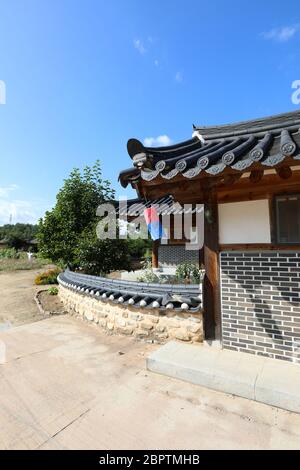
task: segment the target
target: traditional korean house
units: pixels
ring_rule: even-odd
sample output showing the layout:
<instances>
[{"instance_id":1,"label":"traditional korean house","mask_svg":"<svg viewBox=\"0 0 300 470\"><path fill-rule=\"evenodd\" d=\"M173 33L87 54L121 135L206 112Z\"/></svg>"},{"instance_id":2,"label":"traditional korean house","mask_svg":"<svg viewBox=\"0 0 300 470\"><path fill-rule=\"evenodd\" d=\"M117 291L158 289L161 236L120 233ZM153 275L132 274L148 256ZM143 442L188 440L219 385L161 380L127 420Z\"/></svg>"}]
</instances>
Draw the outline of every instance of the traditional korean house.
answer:
<instances>
[{"instance_id":1,"label":"traditional korean house","mask_svg":"<svg viewBox=\"0 0 300 470\"><path fill-rule=\"evenodd\" d=\"M300 151L300 111L228 125L206 127L194 126L192 139L169 147L152 148L146 147L136 139L130 139L127 146L133 165L120 173L120 182L124 188L129 184L137 191L138 198L149 202L168 197L181 204L204 204L204 236L203 259L205 268L204 303L205 337L220 339L224 348L296 362L300 361ZM154 264L163 256L166 248L170 257L183 257L184 243L162 247L155 243Z\"/></svg>"}]
</instances>

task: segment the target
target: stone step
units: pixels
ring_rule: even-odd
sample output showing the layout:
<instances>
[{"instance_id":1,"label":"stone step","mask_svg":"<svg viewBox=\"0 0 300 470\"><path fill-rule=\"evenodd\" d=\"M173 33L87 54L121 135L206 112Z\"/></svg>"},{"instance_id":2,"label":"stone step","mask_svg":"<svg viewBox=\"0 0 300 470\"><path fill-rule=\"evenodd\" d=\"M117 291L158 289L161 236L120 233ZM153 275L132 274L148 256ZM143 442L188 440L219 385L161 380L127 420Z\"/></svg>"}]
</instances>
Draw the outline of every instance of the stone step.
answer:
<instances>
[{"instance_id":1,"label":"stone step","mask_svg":"<svg viewBox=\"0 0 300 470\"><path fill-rule=\"evenodd\" d=\"M146 360L148 370L208 388L246 398L291 411L300 413L300 365L243 353L225 350L215 347L187 344L171 341L152 353Z\"/></svg>"}]
</instances>

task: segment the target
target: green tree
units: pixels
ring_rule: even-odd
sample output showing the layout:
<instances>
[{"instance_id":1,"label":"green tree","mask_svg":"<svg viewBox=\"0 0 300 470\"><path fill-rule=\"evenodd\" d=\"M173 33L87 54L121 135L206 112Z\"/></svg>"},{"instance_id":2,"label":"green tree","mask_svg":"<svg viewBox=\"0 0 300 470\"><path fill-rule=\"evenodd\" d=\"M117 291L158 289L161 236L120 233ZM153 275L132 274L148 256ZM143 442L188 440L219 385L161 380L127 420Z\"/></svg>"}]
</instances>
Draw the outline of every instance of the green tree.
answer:
<instances>
[{"instance_id":1,"label":"green tree","mask_svg":"<svg viewBox=\"0 0 300 470\"><path fill-rule=\"evenodd\" d=\"M100 219L96 214L97 207L103 203L114 199L114 191L107 180L103 180L99 161L92 167L86 166L81 174L80 169L74 169L64 183L56 198L56 205L51 211L47 211L44 218L40 220L38 237L40 250L44 256L58 262L68 265L72 268L81 267L87 272L95 274L102 272L108 272L113 269L128 268L128 257L126 247L126 241L120 240L98 240L96 236L96 226Z\"/></svg>"},{"instance_id":2,"label":"green tree","mask_svg":"<svg viewBox=\"0 0 300 470\"><path fill-rule=\"evenodd\" d=\"M37 225L28 224L20 223L15 224L7 224L1 227L0 228L0 239L5 241L9 247L17 249L23 248L25 246L33 239L36 237L38 229Z\"/></svg>"},{"instance_id":3,"label":"green tree","mask_svg":"<svg viewBox=\"0 0 300 470\"><path fill-rule=\"evenodd\" d=\"M96 231L95 226L84 231L80 237L76 251L77 255L77 264L81 267L84 272L97 275L107 273L114 270L130 270L131 258L128 249L128 244L127 240L117 239L113 240L107 239L103 240L99 240L96 235Z\"/></svg>"},{"instance_id":4,"label":"green tree","mask_svg":"<svg viewBox=\"0 0 300 470\"><path fill-rule=\"evenodd\" d=\"M128 249L131 256L132 257L136 259L143 259L151 249L153 243L151 239L149 238L147 239L138 238L134 239L128 239Z\"/></svg>"}]
</instances>

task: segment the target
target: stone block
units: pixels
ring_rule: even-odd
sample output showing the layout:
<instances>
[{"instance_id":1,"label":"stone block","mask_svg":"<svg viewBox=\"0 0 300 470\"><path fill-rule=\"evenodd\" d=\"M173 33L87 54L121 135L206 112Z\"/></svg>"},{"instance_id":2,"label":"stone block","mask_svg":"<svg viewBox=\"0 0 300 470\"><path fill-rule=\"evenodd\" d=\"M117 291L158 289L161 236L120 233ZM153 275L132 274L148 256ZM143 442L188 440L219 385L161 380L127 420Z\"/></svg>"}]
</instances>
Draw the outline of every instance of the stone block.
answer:
<instances>
[{"instance_id":1,"label":"stone block","mask_svg":"<svg viewBox=\"0 0 300 470\"><path fill-rule=\"evenodd\" d=\"M119 327L125 327L126 325L126 320L125 320L121 318L117 318L116 321L116 325Z\"/></svg>"},{"instance_id":2,"label":"stone block","mask_svg":"<svg viewBox=\"0 0 300 470\"><path fill-rule=\"evenodd\" d=\"M130 327L118 327L117 329L116 327L116 332L120 334L128 335L132 335L133 331L134 330Z\"/></svg>"},{"instance_id":3,"label":"stone block","mask_svg":"<svg viewBox=\"0 0 300 470\"><path fill-rule=\"evenodd\" d=\"M136 321L140 321L143 320L144 316L141 314L134 313L130 312L129 317L134 320Z\"/></svg>"},{"instance_id":4,"label":"stone block","mask_svg":"<svg viewBox=\"0 0 300 470\"><path fill-rule=\"evenodd\" d=\"M182 341L190 341L191 337L190 333L188 333L186 329L182 328L181 328L177 330L175 334L175 338Z\"/></svg>"},{"instance_id":5,"label":"stone block","mask_svg":"<svg viewBox=\"0 0 300 470\"><path fill-rule=\"evenodd\" d=\"M147 321L144 321L140 323L140 327L145 330L152 330L153 328L153 324L151 322Z\"/></svg>"},{"instance_id":6,"label":"stone block","mask_svg":"<svg viewBox=\"0 0 300 470\"><path fill-rule=\"evenodd\" d=\"M193 341L191 342L198 343L202 343L204 339L203 334L197 334L199 335L192 336L191 340Z\"/></svg>"},{"instance_id":7,"label":"stone block","mask_svg":"<svg viewBox=\"0 0 300 470\"><path fill-rule=\"evenodd\" d=\"M151 321L153 323L158 323L159 321L159 317L155 316L149 316L149 321Z\"/></svg>"},{"instance_id":8,"label":"stone block","mask_svg":"<svg viewBox=\"0 0 300 470\"><path fill-rule=\"evenodd\" d=\"M108 317L108 313L106 311L102 311L102 310L98 312L99 319L100 318L106 318Z\"/></svg>"},{"instance_id":9,"label":"stone block","mask_svg":"<svg viewBox=\"0 0 300 470\"><path fill-rule=\"evenodd\" d=\"M164 340L168 338L169 336L167 332L163 333L158 333L156 334L156 338L159 340Z\"/></svg>"},{"instance_id":10,"label":"stone block","mask_svg":"<svg viewBox=\"0 0 300 470\"><path fill-rule=\"evenodd\" d=\"M149 337L149 331L143 330L139 328L135 330L134 331L134 336L141 339Z\"/></svg>"},{"instance_id":11,"label":"stone block","mask_svg":"<svg viewBox=\"0 0 300 470\"><path fill-rule=\"evenodd\" d=\"M162 333L165 332L166 328L166 327L160 324L158 324L155 328L155 329L158 333Z\"/></svg>"},{"instance_id":12,"label":"stone block","mask_svg":"<svg viewBox=\"0 0 300 470\"><path fill-rule=\"evenodd\" d=\"M127 325L129 326L133 326L131 327L136 328L138 327L138 323L136 321L130 319L128 320L127 321Z\"/></svg>"},{"instance_id":13,"label":"stone block","mask_svg":"<svg viewBox=\"0 0 300 470\"><path fill-rule=\"evenodd\" d=\"M196 317L191 316L188 320L191 322L196 323L202 323L202 319Z\"/></svg>"},{"instance_id":14,"label":"stone block","mask_svg":"<svg viewBox=\"0 0 300 470\"><path fill-rule=\"evenodd\" d=\"M89 309L85 311L84 314L85 318L90 321L93 321L94 320L94 316L91 310L90 311Z\"/></svg>"},{"instance_id":15,"label":"stone block","mask_svg":"<svg viewBox=\"0 0 300 470\"><path fill-rule=\"evenodd\" d=\"M193 325L187 325L187 330L190 332L195 334L200 332L201 331L201 327L200 324L195 324Z\"/></svg>"}]
</instances>

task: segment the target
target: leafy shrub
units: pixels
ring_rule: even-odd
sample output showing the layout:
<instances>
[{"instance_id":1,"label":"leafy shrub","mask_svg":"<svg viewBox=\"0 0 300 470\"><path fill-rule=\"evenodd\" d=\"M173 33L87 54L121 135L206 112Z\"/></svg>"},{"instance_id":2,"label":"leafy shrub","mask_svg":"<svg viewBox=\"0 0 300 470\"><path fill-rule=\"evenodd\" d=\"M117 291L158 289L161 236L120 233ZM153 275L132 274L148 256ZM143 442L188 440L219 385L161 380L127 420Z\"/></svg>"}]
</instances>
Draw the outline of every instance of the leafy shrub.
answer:
<instances>
[{"instance_id":1,"label":"leafy shrub","mask_svg":"<svg viewBox=\"0 0 300 470\"><path fill-rule=\"evenodd\" d=\"M160 281L160 278L154 272L152 268L152 265L151 260L147 259L144 262L143 260L142 266L144 270L144 273L140 276L137 278L138 282L157 283L161 282Z\"/></svg>"},{"instance_id":2,"label":"leafy shrub","mask_svg":"<svg viewBox=\"0 0 300 470\"><path fill-rule=\"evenodd\" d=\"M51 259L44 256L41 252L37 251L38 252L34 253L34 258L39 261L40 261L44 264L51 264L52 262L52 260Z\"/></svg>"},{"instance_id":3,"label":"leafy shrub","mask_svg":"<svg viewBox=\"0 0 300 470\"><path fill-rule=\"evenodd\" d=\"M127 249L127 241L121 239L109 240L111 239L100 240L97 238L95 226L84 231L78 242L76 249L77 261L76 263L84 272L95 275L104 275L112 271L119 270L129 270L131 265L130 256Z\"/></svg>"},{"instance_id":4,"label":"leafy shrub","mask_svg":"<svg viewBox=\"0 0 300 470\"><path fill-rule=\"evenodd\" d=\"M152 262L151 259L145 258L147 259L143 260L141 264L143 269L146 270L153 270L152 266Z\"/></svg>"},{"instance_id":5,"label":"leafy shrub","mask_svg":"<svg viewBox=\"0 0 300 470\"><path fill-rule=\"evenodd\" d=\"M201 279L202 272L199 268L199 266L195 263L189 262L185 262L178 265L176 271L176 276L178 280L183 281L186 283L199 283Z\"/></svg>"},{"instance_id":6,"label":"leafy shrub","mask_svg":"<svg viewBox=\"0 0 300 470\"><path fill-rule=\"evenodd\" d=\"M58 268L54 268L56 269L51 269L46 271L42 273L37 275L34 282L37 285L58 284L57 279L58 274L62 271Z\"/></svg>"},{"instance_id":7,"label":"leafy shrub","mask_svg":"<svg viewBox=\"0 0 300 470\"><path fill-rule=\"evenodd\" d=\"M152 250L149 248L147 248L143 256L144 256L144 260L149 262L149 260L152 264Z\"/></svg>"},{"instance_id":8,"label":"leafy shrub","mask_svg":"<svg viewBox=\"0 0 300 470\"><path fill-rule=\"evenodd\" d=\"M147 257L145 253L150 253L150 257L151 255L151 249L152 241L147 239L137 238L133 239L128 239L127 242L127 249L129 253L132 258L137 258L142 259L140 258Z\"/></svg>"},{"instance_id":9,"label":"leafy shrub","mask_svg":"<svg viewBox=\"0 0 300 470\"><path fill-rule=\"evenodd\" d=\"M56 287L49 287L47 291L49 295L58 295L58 288Z\"/></svg>"},{"instance_id":10,"label":"leafy shrub","mask_svg":"<svg viewBox=\"0 0 300 470\"><path fill-rule=\"evenodd\" d=\"M27 254L26 252L18 251L14 248L7 248L5 249L1 249L0 252L0 259L27 259Z\"/></svg>"},{"instance_id":11,"label":"leafy shrub","mask_svg":"<svg viewBox=\"0 0 300 470\"><path fill-rule=\"evenodd\" d=\"M0 252L0 258L3 259L19 259L20 254L19 254L15 248L7 248L5 249L1 249Z\"/></svg>"},{"instance_id":12,"label":"leafy shrub","mask_svg":"<svg viewBox=\"0 0 300 470\"><path fill-rule=\"evenodd\" d=\"M147 270L149 271L145 271L140 277L137 278L138 282L154 283L158 283L160 282L160 278L151 270Z\"/></svg>"}]
</instances>

